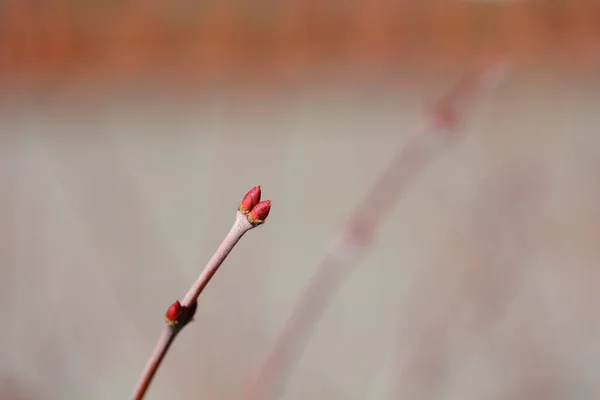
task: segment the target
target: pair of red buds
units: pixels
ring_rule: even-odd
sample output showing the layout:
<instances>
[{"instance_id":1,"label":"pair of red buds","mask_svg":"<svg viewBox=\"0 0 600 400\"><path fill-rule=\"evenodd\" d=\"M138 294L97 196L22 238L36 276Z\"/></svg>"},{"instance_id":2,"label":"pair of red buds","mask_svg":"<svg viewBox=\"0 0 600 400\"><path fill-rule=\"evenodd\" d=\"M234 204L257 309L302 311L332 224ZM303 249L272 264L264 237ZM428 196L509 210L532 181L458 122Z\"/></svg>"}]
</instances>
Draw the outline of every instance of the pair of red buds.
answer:
<instances>
[{"instance_id":1,"label":"pair of red buds","mask_svg":"<svg viewBox=\"0 0 600 400\"><path fill-rule=\"evenodd\" d=\"M256 186L247 193L242 200L238 208L239 211L247 216L248 221L254 226L262 224L269 214L271 206L271 200L260 201L261 195L261 190L260 186Z\"/></svg>"}]
</instances>

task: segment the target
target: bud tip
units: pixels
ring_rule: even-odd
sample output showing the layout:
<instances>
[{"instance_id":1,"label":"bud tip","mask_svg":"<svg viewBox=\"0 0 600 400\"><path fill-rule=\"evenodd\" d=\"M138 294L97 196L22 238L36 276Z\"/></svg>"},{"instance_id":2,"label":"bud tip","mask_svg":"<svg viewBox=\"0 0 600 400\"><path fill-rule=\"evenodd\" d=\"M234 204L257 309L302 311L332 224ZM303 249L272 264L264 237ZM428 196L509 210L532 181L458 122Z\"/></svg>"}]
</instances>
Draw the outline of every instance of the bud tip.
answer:
<instances>
[{"instance_id":1,"label":"bud tip","mask_svg":"<svg viewBox=\"0 0 600 400\"><path fill-rule=\"evenodd\" d=\"M257 186L248 191L242 200L238 208L241 213L247 214L260 202L261 194L261 186Z\"/></svg>"}]
</instances>

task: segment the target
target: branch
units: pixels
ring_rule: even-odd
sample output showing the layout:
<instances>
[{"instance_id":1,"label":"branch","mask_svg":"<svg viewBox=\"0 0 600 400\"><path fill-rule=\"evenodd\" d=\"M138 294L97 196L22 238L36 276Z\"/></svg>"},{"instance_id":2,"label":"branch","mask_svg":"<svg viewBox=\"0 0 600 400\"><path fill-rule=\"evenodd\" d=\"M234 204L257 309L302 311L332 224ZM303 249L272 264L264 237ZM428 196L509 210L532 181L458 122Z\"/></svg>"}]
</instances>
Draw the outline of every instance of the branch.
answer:
<instances>
[{"instance_id":1,"label":"branch","mask_svg":"<svg viewBox=\"0 0 600 400\"><path fill-rule=\"evenodd\" d=\"M484 90L492 89L505 79L508 65L493 59L492 69L487 61L477 66L465 76L431 108L424 125L411 136L406 144L402 146L350 218L346 226L338 233L333 245L316 273L312 277L275 342L243 393L242 398L246 400L264 400L277 398L293 363L294 355L301 351L308 339L312 328L329 299L350 272L353 265L360 256L360 251L365 249L374 238L376 231L402 193L407 190L412 179L426 167L434 154L434 150L447 139L453 136L447 134L457 126L459 111L469 98Z\"/></svg>"},{"instance_id":2,"label":"branch","mask_svg":"<svg viewBox=\"0 0 600 400\"><path fill-rule=\"evenodd\" d=\"M269 200L260 202L261 190L259 185L248 192L241 202L237 212L235 221L225 238L181 302L175 301L168 309L164 317L166 325L151 355L131 396L131 400L142 400L149 386L168 350L179 332L193 319L197 306L197 299L212 277L237 243L246 232L264 223L270 211L271 204Z\"/></svg>"}]
</instances>

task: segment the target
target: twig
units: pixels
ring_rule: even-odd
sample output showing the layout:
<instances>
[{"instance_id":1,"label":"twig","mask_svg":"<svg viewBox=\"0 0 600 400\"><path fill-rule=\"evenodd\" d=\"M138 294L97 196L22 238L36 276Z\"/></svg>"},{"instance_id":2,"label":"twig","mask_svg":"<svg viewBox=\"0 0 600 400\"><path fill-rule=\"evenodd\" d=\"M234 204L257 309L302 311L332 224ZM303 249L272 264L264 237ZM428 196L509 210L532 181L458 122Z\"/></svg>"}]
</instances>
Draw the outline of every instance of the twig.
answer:
<instances>
[{"instance_id":1,"label":"twig","mask_svg":"<svg viewBox=\"0 0 600 400\"><path fill-rule=\"evenodd\" d=\"M328 300L348 274L352 265L359 258L359 251L365 248L373 238L377 229L402 192L407 189L411 179L426 166L434 152L431 152L448 137L446 133L457 126L459 109L467 99L478 91L494 87L503 80L507 71L505 64L495 62L492 69L486 64L476 66L475 70L463 77L454 88L433 107L425 123L397 153L382 175L375 183L365 198L358 206L345 227L338 235L325 259L309 282L286 323L263 361L245 389L242 396L243 400L265 400L277 398L292 365L295 354L304 347L314 323L318 319Z\"/></svg>"},{"instance_id":2,"label":"twig","mask_svg":"<svg viewBox=\"0 0 600 400\"><path fill-rule=\"evenodd\" d=\"M132 400L142 400L151 382L167 352L177 335L193 318L197 305L197 299L212 277L234 247L244 234L255 227L261 225L267 217L270 211L271 204L269 200L260 202L261 190L259 186L249 191L241 202L237 212L235 221L230 230L195 282L184 297L181 303L177 300L170 306L165 315L166 325L144 369L131 397Z\"/></svg>"}]
</instances>

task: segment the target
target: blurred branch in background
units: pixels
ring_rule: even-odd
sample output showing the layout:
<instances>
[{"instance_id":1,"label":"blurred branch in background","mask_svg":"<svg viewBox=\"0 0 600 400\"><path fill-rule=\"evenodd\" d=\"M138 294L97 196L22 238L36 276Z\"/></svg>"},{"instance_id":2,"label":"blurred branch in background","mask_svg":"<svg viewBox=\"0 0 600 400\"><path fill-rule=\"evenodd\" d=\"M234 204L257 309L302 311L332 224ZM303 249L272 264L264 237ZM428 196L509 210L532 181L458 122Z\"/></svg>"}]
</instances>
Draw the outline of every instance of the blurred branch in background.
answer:
<instances>
[{"instance_id":1,"label":"blurred branch in background","mask_svg":"<svg viewBox=\"0 0 600 400\"><path fill-rule=\"evenodd\" d=\"M351 272L361 254L374 240L380 225L384 223L393 206L397 203L412 181L431 161L438 152L443 150L457 126L459 115L475 97L503 82L507 78L506 61L495 55L462 77L456 85L435 104L440 105L427 115L422 128L408 137L408 141L402 144L385 170L356 208L343 230L333 240L332 246L308 284L263 362L250 382L243 396L244 400L266 400L278 398L294 361L299 358L314 326L322 314L323 310L344 280Z\"/></svg>"}]
</instances>

